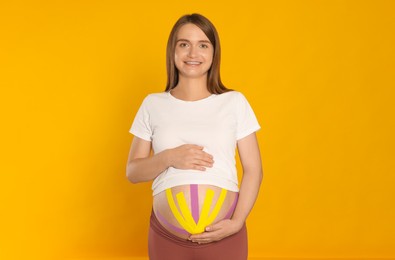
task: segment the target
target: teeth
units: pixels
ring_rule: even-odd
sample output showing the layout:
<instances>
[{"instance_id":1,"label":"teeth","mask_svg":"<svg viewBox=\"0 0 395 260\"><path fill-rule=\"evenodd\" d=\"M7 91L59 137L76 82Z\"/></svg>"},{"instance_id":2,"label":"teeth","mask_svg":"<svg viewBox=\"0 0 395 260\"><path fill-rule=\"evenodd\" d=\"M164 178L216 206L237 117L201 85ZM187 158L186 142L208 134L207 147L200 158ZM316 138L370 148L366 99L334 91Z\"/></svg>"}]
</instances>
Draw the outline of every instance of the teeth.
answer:
<instances>
[{"instance_id":1,"label":"teeth","mask_svg":"<svg viewBox=\"0 0 395 260\"><path fill-rule=\"evenodd\" d=\"M189 63L188 61L186 62L187 64L196 65L201 64L201 62L190 61Z\"/></svg>"}]
</instances>

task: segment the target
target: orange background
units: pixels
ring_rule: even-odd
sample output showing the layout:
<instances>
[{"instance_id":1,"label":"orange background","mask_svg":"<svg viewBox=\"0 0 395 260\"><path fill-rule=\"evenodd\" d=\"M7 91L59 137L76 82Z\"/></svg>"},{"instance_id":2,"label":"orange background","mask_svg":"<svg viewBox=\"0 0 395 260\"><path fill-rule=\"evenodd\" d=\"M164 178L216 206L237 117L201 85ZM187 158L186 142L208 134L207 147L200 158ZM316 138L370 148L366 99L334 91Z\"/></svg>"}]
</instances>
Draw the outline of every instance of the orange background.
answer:
<instances>
[{"instance_id":1,"label":"orange background","mask_svg":"<svg viewBox=\"0 0 395 260\"><path fill-rule=\"evenodd\" d=\"M132 137L128 131L140 103L147 93L163 91L166 82L165 49L168 35L175 21L185 13L198 12L208 17L218 28L223 48L222 77L225 84L244 93L251 103L262 126L258 133L262 154L265 175L258 201L248 220L251 259L271 259L275 257L328 258L395 257L395 155L394 79L395 65L395 1L215 1L27 1L1 1L0 6L1 165L0 200L0 259L56 259L75 258L86 259L146 256L148 219L151 207L150 183L133 185L125 178L125 166Z\"/></svg>"}]
</instances>

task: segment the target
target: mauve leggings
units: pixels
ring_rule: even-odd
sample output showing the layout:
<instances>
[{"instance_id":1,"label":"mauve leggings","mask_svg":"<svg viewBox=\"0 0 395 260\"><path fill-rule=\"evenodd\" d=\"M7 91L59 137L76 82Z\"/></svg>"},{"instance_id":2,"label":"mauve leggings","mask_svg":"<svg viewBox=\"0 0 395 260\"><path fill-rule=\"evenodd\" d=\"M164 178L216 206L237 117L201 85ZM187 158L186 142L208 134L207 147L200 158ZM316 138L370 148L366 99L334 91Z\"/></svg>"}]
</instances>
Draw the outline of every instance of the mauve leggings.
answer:
<instances>
[{"instance_id":1,"label":"mauve leggings","mask_svg":"<svg viewBox=\"0 0 395 260\"><path fill-rule=\"evenodd\" d=\"M244 224L243 228L237 233L231 236L225 238L219 241L206 244L199 244L179 238L166 230L159 222L152 211L150 221L150 225L148 241L149 255L149 260L218 260L222 259L231 260L246 260L248 256L248 249L246 224Z\"/></svg>"}]
</instances>

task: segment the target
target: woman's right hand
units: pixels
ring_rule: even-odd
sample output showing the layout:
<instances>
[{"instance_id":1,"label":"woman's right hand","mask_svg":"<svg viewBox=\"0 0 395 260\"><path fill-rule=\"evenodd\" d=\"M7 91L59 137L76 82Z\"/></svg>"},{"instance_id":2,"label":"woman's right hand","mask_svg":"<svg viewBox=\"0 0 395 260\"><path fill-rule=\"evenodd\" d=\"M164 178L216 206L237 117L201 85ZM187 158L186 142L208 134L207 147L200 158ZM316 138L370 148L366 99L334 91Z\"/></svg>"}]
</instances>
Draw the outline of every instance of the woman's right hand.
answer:
<instances>
[{"instance_id":1,"label":"woman's right hand","mask_svg":"<svg viewBox=\"0 0 395 260\"><path fill-rule=\"evenodd\" d=\"M198 145L190 144L185 144L168 150L169 154L170 165L175 168L180 169L192 169L196 170L205 171L206 167L212 167L214 162L213 160L213 156L203 151L204 147Z\"/></svg>"}]
</instances>

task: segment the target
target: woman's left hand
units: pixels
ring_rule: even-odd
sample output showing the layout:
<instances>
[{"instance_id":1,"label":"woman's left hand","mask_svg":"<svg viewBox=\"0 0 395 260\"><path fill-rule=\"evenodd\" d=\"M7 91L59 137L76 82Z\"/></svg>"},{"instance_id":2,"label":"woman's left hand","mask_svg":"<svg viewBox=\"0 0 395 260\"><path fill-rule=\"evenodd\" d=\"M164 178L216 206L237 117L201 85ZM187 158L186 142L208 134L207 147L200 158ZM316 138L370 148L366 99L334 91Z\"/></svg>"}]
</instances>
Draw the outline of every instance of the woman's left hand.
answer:
<instances>
[{"instance_id":1,"label":"woman's left hand","mask_svg":"<svg viewBox=\"0 0 395 260\"><path fill-rule=\"evenodd\" d=\"M192 241L200 244L214 242L214 241L218 241L224 238L234 234L241 230L241 227L242 229L244 223L240 223L234 220L228 219L224 219L217 223L206 227L206 231L202 233L198 234L191 235L188 239Z\"/></svg>"}]
</instances>

